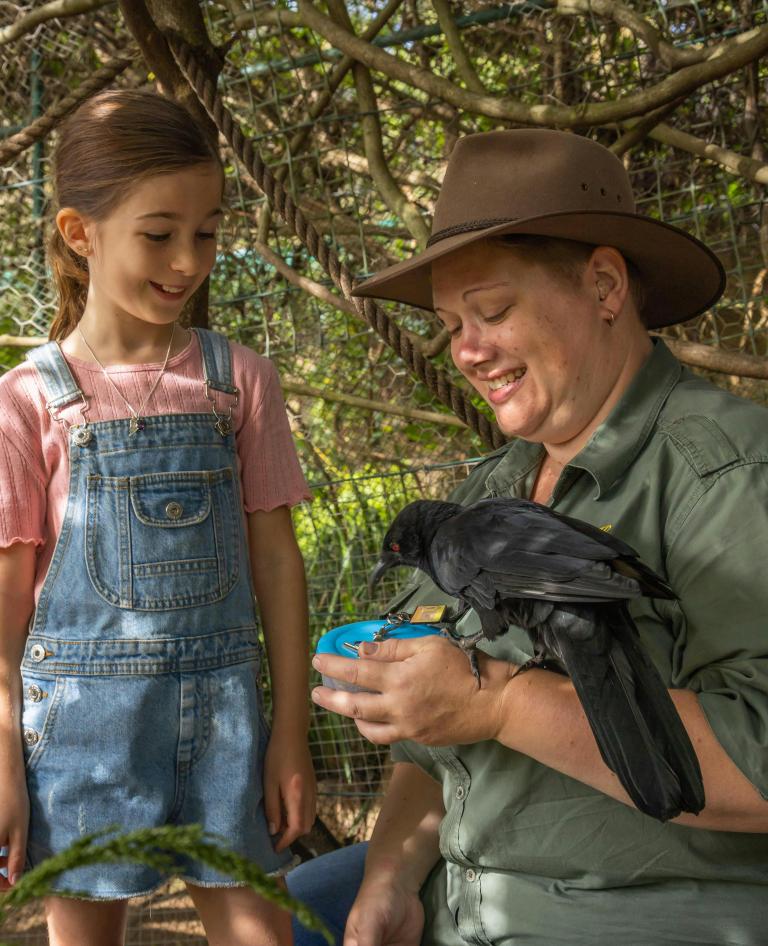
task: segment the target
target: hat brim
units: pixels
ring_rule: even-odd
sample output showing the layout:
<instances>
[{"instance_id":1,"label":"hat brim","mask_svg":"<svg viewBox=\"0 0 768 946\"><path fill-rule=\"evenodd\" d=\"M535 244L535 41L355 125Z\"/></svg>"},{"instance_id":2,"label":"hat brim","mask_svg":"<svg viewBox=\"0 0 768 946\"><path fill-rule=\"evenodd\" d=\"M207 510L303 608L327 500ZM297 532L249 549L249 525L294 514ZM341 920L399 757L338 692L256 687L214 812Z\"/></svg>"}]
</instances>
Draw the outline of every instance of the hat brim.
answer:
<instances>
[{"instance_id":1,"label":"hat brim","mask_svg":"<svg viewBox=\"0 0 768 946\"><path fill-rule=\"evenodd\" d=\"M715 303L724 290L726 277L723 267L713 252L698 239L669 224L636 214L579 211L538 216L449 236L409 259L393 265L367 279L354 288L353 295L403 302L433 312L431 267L435 260L479 240L510 234L526 234L573 240L590 244L614 246L635 265L641 275L645 294L644 317L649 328L657 328L685 321L699 315Z\"/></svg>"}]
</instances>

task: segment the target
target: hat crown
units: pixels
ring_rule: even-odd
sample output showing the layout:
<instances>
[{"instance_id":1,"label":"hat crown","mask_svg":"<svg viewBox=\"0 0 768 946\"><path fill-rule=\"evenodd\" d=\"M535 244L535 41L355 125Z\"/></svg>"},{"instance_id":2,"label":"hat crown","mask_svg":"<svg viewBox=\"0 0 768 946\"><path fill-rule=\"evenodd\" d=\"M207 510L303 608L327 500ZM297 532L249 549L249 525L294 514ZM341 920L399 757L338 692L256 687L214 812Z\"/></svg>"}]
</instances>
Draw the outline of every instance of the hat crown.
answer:
<instances>
[{"instance_id":1,"label":"hat crown","mask_svg":"<svg viewBox=\"0 0 768 946\"><path fill-rule=\"evenodd\" d=\"M564 213L635 213L635 205L628 175L620 159L598 143L575 134L545 129L515 129L473 134L458 140L451 155L435 210L430 244L458 233L482 229L504 222Z\"/></svg>"}]
</instances>

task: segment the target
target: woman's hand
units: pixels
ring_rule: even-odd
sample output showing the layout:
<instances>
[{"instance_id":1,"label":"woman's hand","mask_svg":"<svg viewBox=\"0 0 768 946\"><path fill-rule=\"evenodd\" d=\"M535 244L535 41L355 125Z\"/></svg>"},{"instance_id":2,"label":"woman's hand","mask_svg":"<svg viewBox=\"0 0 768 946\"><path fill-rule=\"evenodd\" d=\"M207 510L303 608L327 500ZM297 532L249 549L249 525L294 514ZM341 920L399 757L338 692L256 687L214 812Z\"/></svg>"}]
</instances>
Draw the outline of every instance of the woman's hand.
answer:
<instances>
[{"instance_id":1,"label":"woman's hand","mask_svg":"<svg viewBox=\"0 0 768 946\"><path fill-rule=\"evenodd\" d=\"M265 811L271 835L276 836L275 849L278 853L284 850L295 840L308 832L314 823L316 811L316 780L306 737L300 734L288 732L275 723L265 757L264 780Z\"/></svg>"},{"instance_id":2,"label":"woman's hand","mask_svg":"<svg viewBox=\"0 0 768 946\"><path fill-rule=\"evenodd\" d=\"M343 946L419 946L424 926L424 911L418 893L406 888L395 876L387 880L381 878L364 881L350 912L345 931Z\"/></svg>"},{"instance_id":3,"label":"woman's hand","mask_svg":"<svg viewBox=\"0 0 768 946\"><path fill-rule=\"evenodd\" d=\"M393 640L360 646L361 660L316 654L312 665L325 675L375 691L375 693L349 692L322 687L313 689L313 700L325 708L354 719L360 732L371 742L385 744L407 739L434 746L464 744L495 738L501 725L502 699L505 685L516 668L512 664L492 659L477 650L481 679L480 687L472 674L466 654L446 638L433 636L415 639Z\"/></svg>"},{"instance_id":4,"label":"woman's hand","mask_svg":"<svg viewBox=\"0 0 768 946\"><path fill-rule=\"evenodd\" d=\"M0 848L7 849L7 854L0 856L0 868L6 869L7 877L0 874L0 892L9 890L21 876L25 865L27 836L29 817L29 801L23 769L15 775L6 772L0 780Z\"/></svg>"}]
</instances>

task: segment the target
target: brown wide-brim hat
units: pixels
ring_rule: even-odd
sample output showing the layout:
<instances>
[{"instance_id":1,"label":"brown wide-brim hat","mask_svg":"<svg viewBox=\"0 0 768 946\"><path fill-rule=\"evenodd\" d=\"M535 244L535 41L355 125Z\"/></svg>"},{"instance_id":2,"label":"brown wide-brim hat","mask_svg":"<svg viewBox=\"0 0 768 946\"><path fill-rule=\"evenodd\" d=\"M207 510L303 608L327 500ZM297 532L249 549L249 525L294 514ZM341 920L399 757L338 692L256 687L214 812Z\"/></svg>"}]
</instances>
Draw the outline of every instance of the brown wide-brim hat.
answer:
<instances>
[{"instance_id":1,"label":"brown wide-brim hat","mask_svg":"<svg viewBox=\"0 0 768 946\"><path fill-rule=\"evenodd\" d=\"M637 213L628 175L622 161L602 145L576 134L545 129L520 129L475 134L459 139L453 149L435 209L433 232L424 251L369 278L355 288L353 295L395 300L432 311L431 266L435 260L478 240L510 234L530 234L616 247L638 269L645 292L644 319L651 329L688 320L712 306L724 291L725 271L716 256L700 240L668 224Z\"/></svg>"}]
</instances>

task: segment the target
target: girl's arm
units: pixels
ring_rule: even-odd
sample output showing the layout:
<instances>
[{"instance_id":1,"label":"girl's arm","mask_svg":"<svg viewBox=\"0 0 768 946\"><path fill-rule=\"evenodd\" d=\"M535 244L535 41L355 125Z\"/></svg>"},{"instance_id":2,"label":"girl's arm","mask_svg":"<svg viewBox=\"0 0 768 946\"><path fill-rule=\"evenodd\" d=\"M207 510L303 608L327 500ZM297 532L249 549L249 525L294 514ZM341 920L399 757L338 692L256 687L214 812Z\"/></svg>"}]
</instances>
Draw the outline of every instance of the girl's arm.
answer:
<instances>
[{"instance_id":1,"label":"girl's arm","mask_svg":"<svg viewBox=\"0 0 768 946\"><path fill-rule=\"evenodd\" d=\"M29 813L21 735L22 692L20 666L30 618L34 607L34 586L36 557L34 544L18 542L7 548L0 549L0 773L0 847L8 847L7 857L0 857L0 866L6 868L9 881L0 875L0 891L8 889L22 873L24 867Z\"/></svg>"},{"instance_id":2,"label":"girl's arm","mask_svg":"<svg viewBox=\"0 0 768 946\"><path fill-rule=\"evenodd\" d=\"M248 514L248 531L252 577L261 617L270 672L273 708L272 733L265 763L265 807L271 833L281 835L275 850L282 850L310 829L315 817L315 779L307 741L309 723L308 668L308 613L304 563L295 538L290 510L286 505L267 512L259 511Z\"/></svg>"},{"instance_id":3,"label":"girl's arm","mask_svg":"<svg viewBox=\"0 0 768 946\"><path fill-rule=\"evenodd\" d=\"M424 914L418 893L432 868L439 859L439 825L445 813L441 786L421 769L412 763L396 763L367 852L364 878L360 890L351 910L345 931L344 946L385 946L391 942L404 946L419 946L423 930Z\"/></svg>"}]
</instances>

